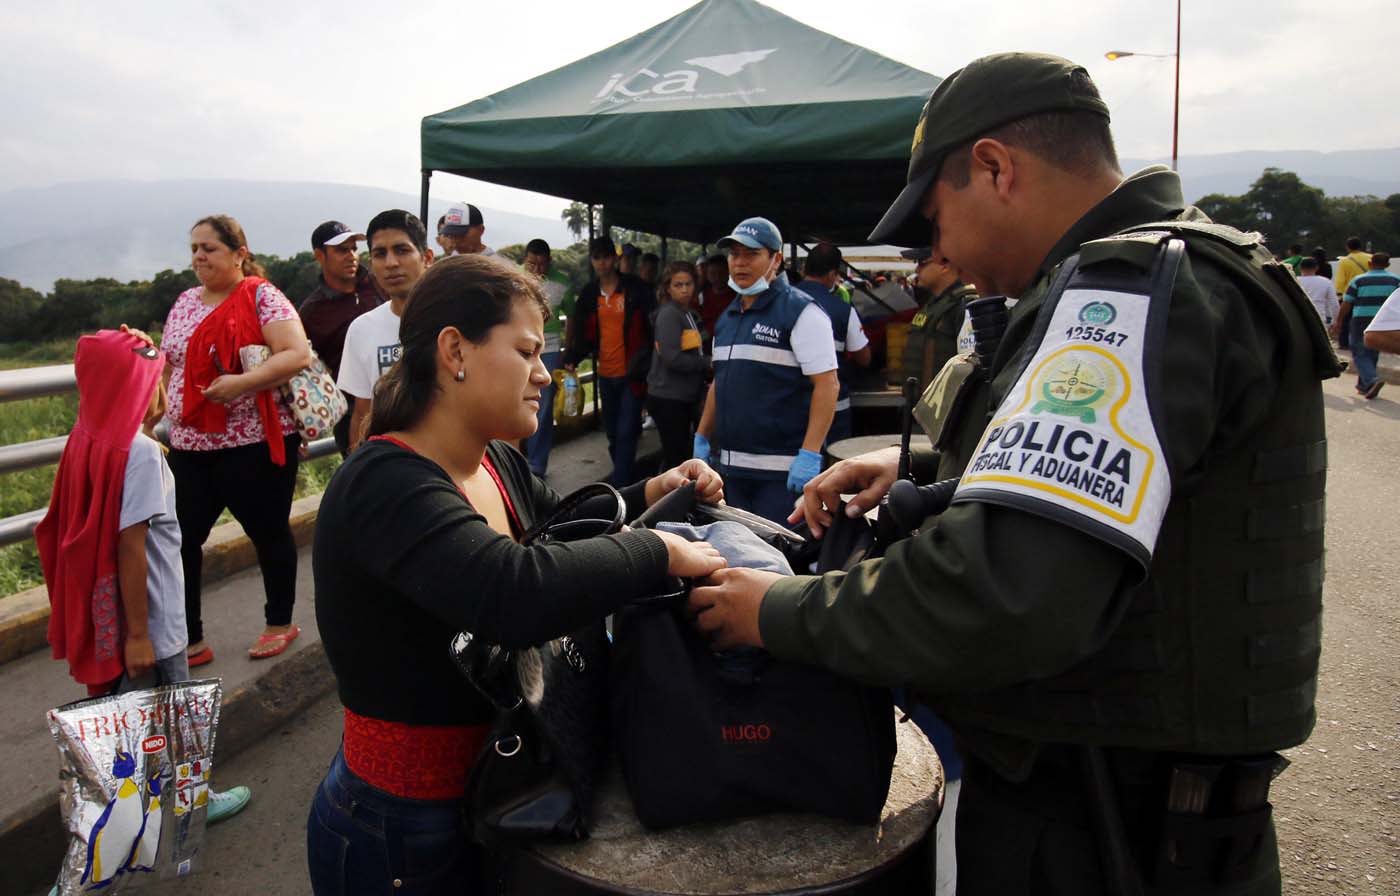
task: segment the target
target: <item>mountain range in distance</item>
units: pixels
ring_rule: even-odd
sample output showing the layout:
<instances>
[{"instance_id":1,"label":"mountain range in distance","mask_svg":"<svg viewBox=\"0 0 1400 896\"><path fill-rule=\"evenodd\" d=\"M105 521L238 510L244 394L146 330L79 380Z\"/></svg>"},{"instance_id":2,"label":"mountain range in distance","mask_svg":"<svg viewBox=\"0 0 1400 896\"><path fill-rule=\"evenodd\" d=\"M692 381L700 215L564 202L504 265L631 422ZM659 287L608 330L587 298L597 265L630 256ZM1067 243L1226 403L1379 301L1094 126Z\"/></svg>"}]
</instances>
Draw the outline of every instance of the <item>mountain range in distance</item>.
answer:
<instances>
[{"instance_id":1,"label":"mountain range in distance","mask_svg":"<svg viewBox=\"0 0 1400 896\"><path fill-rule=\"evenodd\" d=\"M0 192L0 275L41 291L51 290L54 280L108 277L121 281L148 279L158 271L189 266L188 232L193 222L212 213L231 213L243 227L254 252L289 257L310 249L310 232L322 221L333 219L362 230L379 211L398 207L418 214L419 196L384 189L335 183L219 180L173 180L149 182L131 181L81 182ZM561 220L528 216L479 206L483 212L486 245L498 248L540 237L556 247L575 242ZM436 251L434 224L451 203L434 199L430 202L429 247Z\"/></svg>"},{"instance_id":2,"label":"mountain range in distance","mask_svg":"<svg viewBox=\"0 0 1400 896\"><path fill-rule=\"evenodd\" d=\"M362 229L374 214L388 208L418 209L418 196L379 188L334 183L219 180L175 180L167 181L94 181L0 191L0 276L48 292L56 279L109 277L122 281L145 279L164 269L182 269L188 265L187 233L192 222L205 215L223 211L240 219L254 251L288 257L309 249L309 233L321 221L333 218ZM1383 197L1400 192L1400 148L1328 152L1296 151L1251 151L1183 157L1179 162L1185 196L1193 202L1210 193L1244 194L1267 166L1292 171L1330 196L1369 195ZM557 247L575 242L559 219L534 217L483 207L486 244L498 248L540 237ZM1168 160L1122 159L1125 173ZM430 204L430 228L449 203L435 199Z\"/></svg>"}]
</instances>

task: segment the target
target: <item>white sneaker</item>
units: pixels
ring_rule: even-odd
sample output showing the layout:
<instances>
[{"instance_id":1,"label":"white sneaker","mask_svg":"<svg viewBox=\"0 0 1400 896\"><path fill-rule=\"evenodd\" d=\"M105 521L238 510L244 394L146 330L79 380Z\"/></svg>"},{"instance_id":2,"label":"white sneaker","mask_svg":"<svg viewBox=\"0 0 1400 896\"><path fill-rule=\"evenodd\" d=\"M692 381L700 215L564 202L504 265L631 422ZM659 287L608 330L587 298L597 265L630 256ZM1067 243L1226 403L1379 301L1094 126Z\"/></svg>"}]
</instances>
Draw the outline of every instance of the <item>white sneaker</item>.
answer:
<instances>
[{"instance_id":1,"label":"white sneaker","mask_svg":"<svg viewBox=\"0 0 1400 896\"><path fill-rule=\"evenodd\" d=\"M649 415L645 415L642 424L642 430L656 429L656 424L653 418Z\"/></svg>"}]
</instances>

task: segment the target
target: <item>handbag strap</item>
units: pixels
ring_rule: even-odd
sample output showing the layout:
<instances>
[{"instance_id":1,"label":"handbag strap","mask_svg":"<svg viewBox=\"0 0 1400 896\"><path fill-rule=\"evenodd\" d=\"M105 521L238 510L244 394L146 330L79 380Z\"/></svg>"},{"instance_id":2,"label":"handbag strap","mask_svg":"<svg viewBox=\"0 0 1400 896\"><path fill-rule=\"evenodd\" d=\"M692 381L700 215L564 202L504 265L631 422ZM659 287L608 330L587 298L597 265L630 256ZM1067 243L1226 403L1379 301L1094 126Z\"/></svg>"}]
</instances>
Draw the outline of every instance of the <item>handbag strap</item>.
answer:
<instances>
[{"instance_id":1,"label":"handbag strap","mask_svg":"<svg viewBox=\"0 0 1400 896\"><path fill-rule=\"evenodd\" d=\"M527 531L519 541L523 546L550 541L568 541L616 533L622 529L626 516L626 502L616 489L606 483L591 483L563 497L550 516Z\"/></svg>"}]
</instances>

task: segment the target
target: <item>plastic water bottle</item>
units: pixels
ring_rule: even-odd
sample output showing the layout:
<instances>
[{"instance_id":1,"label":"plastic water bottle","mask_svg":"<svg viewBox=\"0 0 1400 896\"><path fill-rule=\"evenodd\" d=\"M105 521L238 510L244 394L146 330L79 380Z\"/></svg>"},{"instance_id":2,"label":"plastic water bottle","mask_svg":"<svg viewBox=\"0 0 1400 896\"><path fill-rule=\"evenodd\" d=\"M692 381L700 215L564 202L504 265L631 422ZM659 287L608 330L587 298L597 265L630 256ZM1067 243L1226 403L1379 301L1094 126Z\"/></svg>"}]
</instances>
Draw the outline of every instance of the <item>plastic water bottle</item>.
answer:
<instances>
[{"instance_id":1,"label":"plastic water bottle","mask_svg":"<svg viewBox=\"0 0 1400 896\"><path fill-rule=\"evenodd\" d=\"M577 377L573 375L566 375L564 382L564 404L566 416L578 416L581 412L581 403L579 395L579 383Z\"/></svg>"}]
</instances>

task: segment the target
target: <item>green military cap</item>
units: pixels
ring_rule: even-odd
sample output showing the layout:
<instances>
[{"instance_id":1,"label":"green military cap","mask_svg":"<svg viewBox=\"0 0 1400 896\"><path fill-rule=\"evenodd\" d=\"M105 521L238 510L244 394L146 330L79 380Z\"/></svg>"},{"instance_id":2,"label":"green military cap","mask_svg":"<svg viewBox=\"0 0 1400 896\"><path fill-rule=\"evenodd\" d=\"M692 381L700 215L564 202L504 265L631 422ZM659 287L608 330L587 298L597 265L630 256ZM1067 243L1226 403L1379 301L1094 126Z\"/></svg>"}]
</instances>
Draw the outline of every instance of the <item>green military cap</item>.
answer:
<instances>
[{"instance_id":1,"label":"green military cap","mask_svg":"<svg viewBox=\"0 0 1400 896\"><path fill-rule=\"evenodd\" d=\"M1039 113L1083 110L1109 117L1108 107L1098 98L1074 93L1070 88L1074 73L1087 71L1081 66L1057 56L1035 53L1002 53L978 58L942 81L926 103L914 133L906 186L869 237L870 243L909 246L926 245L930 235L928 222L920 213L921 200L933 182L945 157L954 149L1002 125Z\"/></svg>"}]
</instances>

